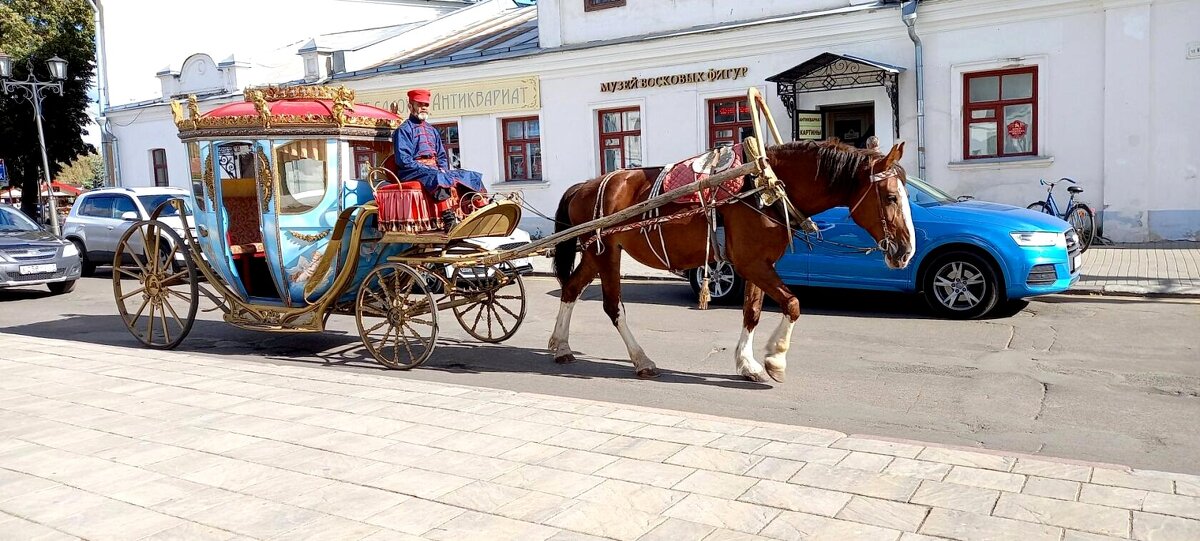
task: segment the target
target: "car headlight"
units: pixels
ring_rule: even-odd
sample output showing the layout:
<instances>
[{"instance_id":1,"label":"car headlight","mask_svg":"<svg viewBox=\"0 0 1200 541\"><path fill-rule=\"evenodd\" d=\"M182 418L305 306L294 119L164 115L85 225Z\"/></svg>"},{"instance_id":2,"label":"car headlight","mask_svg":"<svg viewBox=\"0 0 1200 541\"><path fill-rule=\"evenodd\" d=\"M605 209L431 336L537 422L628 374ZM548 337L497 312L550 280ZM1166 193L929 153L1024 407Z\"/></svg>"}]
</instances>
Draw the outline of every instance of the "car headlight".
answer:
<instances>
[{"instance_id":1,"label":"car headlight","mask_svg":"<svg viewBox=\"0 0 1200 541\"><path fill-rule=\"evenodd\" d=\"M72 242L68 242L63 249L63 257L69 257L78 256L79 252L77 246Z\"/></svg>"},{"instance_id":2,"label":"car headlight","mask_svg":"<svg viewBox=\"0 0 1200 541\"><path fill-rule=\"evenodd\" d=\"M1014 232L1010 234L1012 238L1019 246L1034 247L1055 246L1066 247L1065 234L1052 232Z\"/></svg>"}]
</instances>

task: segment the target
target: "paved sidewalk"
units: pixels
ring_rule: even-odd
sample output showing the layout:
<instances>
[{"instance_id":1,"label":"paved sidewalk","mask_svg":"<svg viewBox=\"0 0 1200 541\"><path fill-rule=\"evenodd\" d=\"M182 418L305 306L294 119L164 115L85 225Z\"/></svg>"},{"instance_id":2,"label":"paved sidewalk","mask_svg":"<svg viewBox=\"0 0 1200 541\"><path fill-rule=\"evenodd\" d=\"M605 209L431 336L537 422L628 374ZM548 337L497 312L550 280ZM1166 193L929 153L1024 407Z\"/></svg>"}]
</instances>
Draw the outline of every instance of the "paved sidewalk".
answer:
<instances>
[{"instance_id":1,"label":"paved sidewalk","mask_svg":"<svg viewBox=\"0 0 1200 541\"><path fill-rule=\"evenodd\" d=\"M1157 243L1123 244L1108 246L1095 246L1084 253L1081 278L1067 293L1154 296L1169 296L1200 297L1200 242L1176 241L1166 241ZM681 279L670 272L649 268L625 256L622 262L622 272L625 276L644 279ZM552 275L551 259L542 257L534 257L534 273Z\"/></svg>"},{"instance_id":2,"label":"paved sidewalk","mask_svg":"<svg viewBox=\"0 0 1200 541\"><path fill-rule=\"evenodd\" d=\"M916 541L935 538L1076 541L1128 538L1159 541L1200 539L1200 477L892 441L823 430L486 389L424 383L391 376L231 360L206 355L124 348L0 334L0 536L4 539L217 539L584 540L588 539L655 540L867 539Z\"/></svg>"}]
</instances>

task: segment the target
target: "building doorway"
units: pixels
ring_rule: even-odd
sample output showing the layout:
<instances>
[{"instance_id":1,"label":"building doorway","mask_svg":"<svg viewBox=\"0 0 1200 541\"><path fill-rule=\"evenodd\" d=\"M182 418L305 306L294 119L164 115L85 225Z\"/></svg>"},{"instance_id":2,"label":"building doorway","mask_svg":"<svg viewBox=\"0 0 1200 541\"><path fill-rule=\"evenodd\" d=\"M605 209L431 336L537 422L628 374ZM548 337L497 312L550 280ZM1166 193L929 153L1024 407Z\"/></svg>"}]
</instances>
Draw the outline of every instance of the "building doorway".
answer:
<instances>
[{"instance_id":1,"label":"building doorway","mask_svg":"<svg viewBox=\"0 0 1200 541\"><path fill-rule=\"evenodd\" d=\"M860 148L865 148L866 140L871 136L875 135L874 103L853 104L823 106L819 109L824 117L824 131L827 137L836 137L844 143Z\"/></svg>"}]
</instances>

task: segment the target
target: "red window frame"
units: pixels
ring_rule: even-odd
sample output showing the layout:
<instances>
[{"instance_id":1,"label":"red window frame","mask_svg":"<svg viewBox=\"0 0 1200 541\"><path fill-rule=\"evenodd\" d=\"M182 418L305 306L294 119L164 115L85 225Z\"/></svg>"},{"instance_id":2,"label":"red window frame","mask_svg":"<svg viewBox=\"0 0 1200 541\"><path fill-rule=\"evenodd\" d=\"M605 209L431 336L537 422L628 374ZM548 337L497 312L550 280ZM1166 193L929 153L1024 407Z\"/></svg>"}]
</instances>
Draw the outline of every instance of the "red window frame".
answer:
<instances>
[{"instance_id":1,"label":"red window frame","mask_svg":"<svg viewBox=\"0 0 1200 541\"><path fill-rule=\"evenodd\" d=\"M536 116L502 119L502 134L504 145L504 164L505 178L507 182L518 181L542 181L542 175L540 141L540 118ZM513 157L523 158L528 174L523 177L513 174L511 163ZM518 138L509 137L509 126L515 123L522 123L522 136ZM524 124L529 121L534 121L538 123L538 135L532 137L526 132ZM538 150L535 156L531 150L531 145L536 145ZM512 149L518 146L519 150Z\"/></svg>"},{"instance_id":2,"label":"red window frame","mask_svg":"<svg viewBox=\"0 0 1200 541\"><path fill-rule=\"evenodd\" d=\"M433 126L440 134L445 149L447 154L448 166L453 169L460 168L461 162L460 139L461 135L457 121L447 123L433 124ZM450 133L450 128L454 129L455 136L451 140Z\"/></svg>"},{"instance_id":3,"label":"red window frame","mask_svg":"<svg viewBox=\"0 0 1200 541\"><path fill-rule=\"evenodd\" d=\"M627 0L583 0L584 6L584 11L587 12L625 6Z\"/></svg>"},{"instance_id":4,"label":"red window frame","mask_svg":"<svg viewBox=\"0 0 1200 541\"><path fill-rule=\"evenodd\" d=\"M631 107L597 110L598 157L601 175L611 172L607 169L604 157L605 150L618 149L620 156L620 168L626 168L631 167L627 159L628 153L625 143L625 138L629 136L636 136L640 139L642 135L641 130L640 107L635 106ZM624 115L620 115L622 124L618 131L605 132L603 118L605 114L632 112L639 112L639 127L634 130L627 129L624 125ZM617 139L616 144L607 144L607 139Z\"/></svg>"},{"instance_id":5,"label":"red window frame","mask_svg":"<svg viewBox=\"0 0 1200 541\"><path fill-rule=\"evenodd\" d=\"M154 186L159 187L169 186L168 169L165 149L151 149L152 167L154 179Z\"/></svg>"},{"instance_id":6,"label":"red window frame","mask_svg":"<svg viewBox=\"0 0 1200 541\"><path fill-rule=\"evenodd\" d=\"M963 160L1038 155L1038 133L1040 125L1038 102L1038 66L983 71L963 74ZM1007 134L1004 118L1004 107L1013 105L1031 105L1031 123L1027 128L1030 133L1030 150L1026 152L1005 152L1003 139ZM996 153L988 155L970 155L970 125L975 124L989 124L995 124L997 134ZM1031 97L1016 99L1003 99L1003 76L1013 75L1027 73L1032 75ZM987 77L998 77L997 100L972 102L970 98L970 80ZM985 112L991 111L991 119L972 119L973 113L977 111Z\"/></svg>"},{"instance_id":7,"label":"red window frame","mask_svg":"<svg viewBox=\"0 0 1200 541\"><path fill-rule=\"evenodd\" d=\"M727 142L732 145L742 142L741 133L743 128L752 127L752 121L748 104L748 99L744 97L732 96L733 97L711 99L706 101L708 120L708 136L709 148L715 148L721 143ZM733 121L717 122L714 109L719 103L734 101L736 109ZM729 129L733 131L732 139L718 136L718 131ZM741 119L744 106L745 120Z\"/></svg>"}]
</instances>

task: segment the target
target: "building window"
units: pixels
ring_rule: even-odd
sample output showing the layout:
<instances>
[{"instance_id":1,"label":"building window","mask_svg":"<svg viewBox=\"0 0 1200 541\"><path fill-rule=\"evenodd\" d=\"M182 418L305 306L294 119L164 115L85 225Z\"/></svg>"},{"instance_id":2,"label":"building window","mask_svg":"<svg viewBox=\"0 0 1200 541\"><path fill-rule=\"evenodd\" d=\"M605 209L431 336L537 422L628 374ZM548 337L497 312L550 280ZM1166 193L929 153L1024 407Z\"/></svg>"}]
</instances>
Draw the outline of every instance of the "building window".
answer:
<instances>
[{"instance_id":1,"label":"building window","mask_svg":"<svg viewBox=\"0 0 1200 541\"><path fill-rule=\"evenodd\" d=\"M542 180L542 172L540 138L540 123L537 117L506 119L502 121L502 128L504 136L506 173L506 181L521 181Z\"/></svg>"},{"instance_id":2,"label":"building window","mask_svg":"<svg viewBox=\"0 0 1200 541\"><path fill-rule=\"evenodd\" d=\"M747 99L735 97L731 98L708 100L709 148L715 148L719 146L729 146L742 142L741 134L745 128L752 128L752 121Z\"/></svg>"},{"instance_id":3,"label":"building window","mask_svg":"<svg viewBox=\"0 0 1200 541\"><path fill-rule=\"evenodd\" d=\"M169 186L168 171L165 149L152 149L151 153L153 170L154 186Z\"/></svg>"},{"instance_id":4,"label":"building window","mask_svg":"<svg viewBox=\"0 0 1200 541\"><path fill-rule=\"evenodd\" d=\"M455 169L461 168L461 164L459 140L459 128L457 123L446 123L442 124L434 124L433 127L439 131L445 149L450 168Z\"/></svg>"},{"instance_id":5,"label":"building window","mask_svg":"<svg viewBox=\"0 0 1200 541\"><path fill-rule=\"evenodd\" d=\"M619 169L642 167L641 127L640 108L634 107L598 111L599 139L599 150L602 175Z\"/></svg>"},{"instance_id":6,"label":"building window","mask_svg":"<svg viewBox=\"0 0 1200 541\"><path fill-rule=\"evenodd\" d=\"M964 159L972 159L1032 155L1037 155L1037 66L964 74L964 142Z\"/></svg>"},{"instance_id":7,"label":"building window","mask_svg":"<svg viewBox=\"0 0 1200 541\"><path fill-rule=\"evenodd\" d=\"M593 11L624 6L626 4L626 0L584 0L584 11Z\"/></svg>"}]
</instances>

